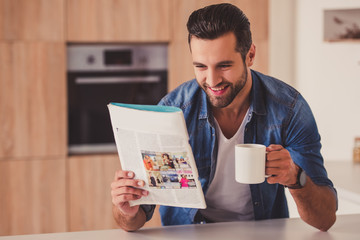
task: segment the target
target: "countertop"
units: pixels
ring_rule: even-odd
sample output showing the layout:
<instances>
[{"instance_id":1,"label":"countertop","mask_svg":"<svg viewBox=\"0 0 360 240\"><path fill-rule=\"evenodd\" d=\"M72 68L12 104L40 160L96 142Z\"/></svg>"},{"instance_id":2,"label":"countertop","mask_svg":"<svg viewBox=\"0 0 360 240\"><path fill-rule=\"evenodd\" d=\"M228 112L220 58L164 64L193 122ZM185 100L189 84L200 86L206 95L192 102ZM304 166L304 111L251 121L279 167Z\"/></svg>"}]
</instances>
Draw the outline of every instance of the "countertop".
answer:
<instances>
[{"instance_id":1,"label":"countertop","mask_svg":"<svg viewBox=\"0 0 360 240\"><path fill-rule=\"evenodd\" d=\"M327 161L329 162L325 162L325 166L328 173L329 177L333 182L335 186L335 188L340 189L341 189L360 195L360 164L358 163L354 163L351 161Z\"/></svg>"},{"instance_id":2,"label":"countertop","mask_svg":"<svg viewBox=\"0 0 360 240\"><path fill-rule=\"evenodd\" d=\"M340 215L333 227L327 232L322 232L310 226L298 218L290 219L278 219L258 221L233 222L225 223L218 223L199 225L189 225L149 228L144 228L134 232L126 232L120 229L62 233L11 236L7 237L0 237L0 240L71 240L96 240L100 239L113 240L141 240L154 239L159 240L163 239L182 240L198 239L217 240L221 239L228 240L234 239L259 240L269 239L284 240L298 240L302 239L327 240L350 240L360 239L360 214L355 214L351 215Z\"/></svg>"}]
</instances>

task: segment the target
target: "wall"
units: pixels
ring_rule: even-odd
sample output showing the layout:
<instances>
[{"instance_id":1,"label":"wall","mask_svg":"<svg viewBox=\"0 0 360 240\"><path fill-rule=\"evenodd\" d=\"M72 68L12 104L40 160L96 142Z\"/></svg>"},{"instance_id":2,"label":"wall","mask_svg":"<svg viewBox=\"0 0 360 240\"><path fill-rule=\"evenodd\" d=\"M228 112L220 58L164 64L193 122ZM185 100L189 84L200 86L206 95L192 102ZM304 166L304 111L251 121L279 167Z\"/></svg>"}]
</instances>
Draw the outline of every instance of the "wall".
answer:
<instances>
[{"instance_id":1,"label":"wall","mask_svg":"<svg viewBox=\"0 0 360 240\"><path fill-rule=\"evenodd\" d=\"M295 62L293 61L295 52L294 46L295 44L295 27L294 29L295 20L294 16L295 12L295 1L283 0L270 0L269 3L269 73L273 76L291 85L295 85Z\"/></svg>"},{"instance_id":2,"label":"wall","mask_svg":"<svg viewBox=\"0 0 360 240\"><path fill-rule=\"evenodd\" d=\"M280 24L276 26L271 23L270 36L270 65L269 70L270 74L295 79L289 82L296 87L308 101L316 118L323 145L322 153L326 161L340 160L345 161L351 161L354 137L360 134L360 112L359 108L360 98L360 42L323 42L323 9L339 9L360 8L360 1L354 0L317 0L285 1L271 1L270 8L270 19ZM285 54L279 54L287 48L290 51ZM290 29L293 25L293 31L280 31L284 29ZM278 44L278 39L282 39L286 43ZM283 38L279 38L279 34L283 34ZM290 19L286 21L288 14ZM290 16L289 12L294 12Z\"/></svg>"}]
</instances>

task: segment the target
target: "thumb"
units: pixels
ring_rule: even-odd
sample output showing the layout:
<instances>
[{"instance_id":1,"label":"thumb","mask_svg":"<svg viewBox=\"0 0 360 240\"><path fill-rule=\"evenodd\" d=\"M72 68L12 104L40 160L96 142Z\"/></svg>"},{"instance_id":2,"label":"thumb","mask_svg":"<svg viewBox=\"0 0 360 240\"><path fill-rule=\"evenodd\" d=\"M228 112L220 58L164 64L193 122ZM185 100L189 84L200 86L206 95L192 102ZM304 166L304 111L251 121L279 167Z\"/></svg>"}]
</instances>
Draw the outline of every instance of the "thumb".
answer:
<instances>
[{"instance_id":1,"label":"thumb","mask_svg":"<svg viewBox=\"0 0 360 240\"><path fill-rule=\"evenodd\" d=\"M276 151L278 151L283 149L285 148L281 145L276 144L273 144L269 145L266 149L267 152Z\"/></svg>"}]
</instances>

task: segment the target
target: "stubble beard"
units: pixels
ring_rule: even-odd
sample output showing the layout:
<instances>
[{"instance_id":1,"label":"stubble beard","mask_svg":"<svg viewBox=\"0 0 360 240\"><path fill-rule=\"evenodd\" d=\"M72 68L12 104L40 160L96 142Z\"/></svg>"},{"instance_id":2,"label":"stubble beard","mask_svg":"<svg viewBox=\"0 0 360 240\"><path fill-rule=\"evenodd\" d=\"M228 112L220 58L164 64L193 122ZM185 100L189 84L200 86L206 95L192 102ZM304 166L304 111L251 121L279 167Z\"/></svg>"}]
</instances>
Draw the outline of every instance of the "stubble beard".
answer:
<instances>
[{"instance_id":1,"label":"stubble beard","mask_svg":"<svg viewBox=\"0 0 360 240\"><path fill-rule=\"evenodd\" d=\"M225 79L224 78L220 85L227 85L228 87L227 91L228 91L226 95L222 96L214 96L211 92L211 91L206 84L202 84L201 86L202 88L205 92L207 96L207 98L210 103L212 107L219 108L224 108L231 104L235 98L244 87L247 81L248 74L245 67L245 70L241 76L240 76L239 80L235 82L235 84L229 82Z\"/></svg>"}]
</instances>

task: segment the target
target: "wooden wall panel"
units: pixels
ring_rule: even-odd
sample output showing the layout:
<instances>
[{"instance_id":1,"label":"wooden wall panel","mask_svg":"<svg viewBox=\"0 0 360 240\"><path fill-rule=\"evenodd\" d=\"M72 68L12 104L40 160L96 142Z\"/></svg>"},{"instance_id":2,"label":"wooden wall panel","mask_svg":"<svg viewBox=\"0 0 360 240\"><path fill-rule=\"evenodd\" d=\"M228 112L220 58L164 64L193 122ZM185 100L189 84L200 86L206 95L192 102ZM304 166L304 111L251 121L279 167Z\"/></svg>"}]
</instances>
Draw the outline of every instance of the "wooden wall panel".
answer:
<instances>
[{"instance_id":1,"label":"wooden wall panel","mask_svg":"<svg viewBox=\"0 0 360 240\"><path fill-rule=\"evenodd\" d=\"M1 116L0 119L1 141L5 143L0 146L0 159L12 157L34 157L65 156L67 151L66 146L66 137L67 133L66 126L66 81L65 58L65 43L24 42L16 42L9 44L1 43L1 47L6 54L1 54L0 63L1 67L4 71L0 76L1 91L2 93L0 107Z\"/></svg>"},{"instance_id":2,"label":"wooden wall panel","mask_svg":"<svg viewBox=\"0 0 360 240\"><path fill-rule=\"evenodd\" d=\"M73 42L99 42L126 42L130 41L134 42L153 41L159 42L169 41L170 33L170 26L169 22L170 18L169 5L171 1L165 0L109 0L67 0L67 40Z\"/></svg>"},{"instance_id":3,"label":"wooden wall panel","mask_svg":"<svg viewBox=\"0 0 360 240\"><path fill-rule=\"evenodd\" d=\"M1 195L0 200L0 235L9 235L30 234L56 232L63 232L67 230L66 223L65 173L65 158L60 159L32 160L0 161L0 191Z\"/></svg>"},{"instance_id":4,"label":"wooden wall panel","mask_svg":"<svg viewBox=\"0 0 360 240\"><path fill-rule=\"evenodd\" d=\"M113 218L112 210L111 193L110 185L113 180L114 176L116 170L120 169L120 165L118 155L108 154L110 155L95 155L73 156L68 158L68 172L69 206L68 210L69 220L69 231L99 230L113 228L119 228ZM153 219L146 224L147 227L154 226L160 226L160 219L157 209Z\"/></svg>"},{"instance_id":5,"label":"wooden wall panel","mask_svg":"<svg viewBox=\"0 0 360 240\"><path fill-rule=\"evenodd\" d=\"M7 43L0 43L0 143L0 159L2 157L11 155L14 147L15 128L14 124L15 120L14 107L13 101L15 94L15 86L13 78L12 70L13 56L12 45Z\"/></svg>"},{"instance_id":6,"label":"wooden wall panel","mask_svg":"<svg viewBox=\"0 0 360 240\"><path fill-rule=\"evenodd\" d=\"M145 223L144 228L147 227L157 227L161 226L161 219L159 211L159 206L156 206L152 219Z\"/></svg>"},{"instance_id":7,"label":"wooden wall panel","mask_svg":"<svg viewBox=\"0 0 360 240\"><path fill-rule=\"evenodd\" d=\"M65 0L0 0L0 40L32 40L53 41L64 40L64 15Z\"/></svg>"},{"instance_id":8,"label":"wooden wall panel","mask_svg":"<svg viewBox=\"0 0 360 240\"><path fill-rule=\"evenodd\" d=\"M86 155L84 156L73 156L68 158L68 179L69 207L68 209L69 231L98 230L112 228L116 228L116 224L113 218L112 211L112 207L110 189L110 185L113 179L115 172L120 166L119 160L117 155Z\"/></svg>"}]
</instances>

